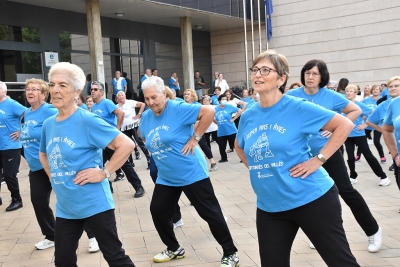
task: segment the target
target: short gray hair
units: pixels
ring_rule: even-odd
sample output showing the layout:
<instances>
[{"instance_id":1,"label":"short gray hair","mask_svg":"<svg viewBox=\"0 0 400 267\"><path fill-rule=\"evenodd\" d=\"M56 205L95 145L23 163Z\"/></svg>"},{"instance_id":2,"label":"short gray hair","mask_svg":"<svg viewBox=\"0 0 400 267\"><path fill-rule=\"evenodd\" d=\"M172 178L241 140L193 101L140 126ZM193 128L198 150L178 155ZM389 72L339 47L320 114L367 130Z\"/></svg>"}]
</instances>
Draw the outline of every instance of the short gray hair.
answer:
<instances>
[{"instance_id":1,"label":"short gray hair","mask_svg":"<svg viewBox=\"0 0 400 267\"><path fill-rule=\"evenodd\" d=\"M78 66L74 64L72 64L68 62L60 62L53 65L50 69L49 73L48 75L50 83L53 75L58 74L65 74L67 75L70 82L75 91L84 89L86 81L86 77L82 69Z\"/></svg>"},{"instance_id":2,"label":"short gray hair","mask_svg":"<svg viewBox=\"0 0 400 267\"><path fill-rule=\"evenodd\" d=\"M7 92L7 86L4 82L0 81L0 87L3 92Z\"/></svg>"},{"instance_id":3,"label":"short gray hair","mask_svg":"<svg viewBox=\"0 0 400 267\"><path fill-rule=\"evenodd\" d=\"M164 81L160 77L154 76L150 76L152 77L148 77L142 84L142 90L144 91L147 89L151 87L155 87L158 92L161 93L165 90L164 85Z\"/></svg>"},{"instance_id":4,"label":"short gray hair","mask_svg":"<svg viewBox=\"0 0 400 267\"><path fill-rule=\"evenodd\" d=\"M327 85L327 86L332 85L336 88L338 84L337 81L333 80L330 80Z\"/></svg>"}]
</instances>

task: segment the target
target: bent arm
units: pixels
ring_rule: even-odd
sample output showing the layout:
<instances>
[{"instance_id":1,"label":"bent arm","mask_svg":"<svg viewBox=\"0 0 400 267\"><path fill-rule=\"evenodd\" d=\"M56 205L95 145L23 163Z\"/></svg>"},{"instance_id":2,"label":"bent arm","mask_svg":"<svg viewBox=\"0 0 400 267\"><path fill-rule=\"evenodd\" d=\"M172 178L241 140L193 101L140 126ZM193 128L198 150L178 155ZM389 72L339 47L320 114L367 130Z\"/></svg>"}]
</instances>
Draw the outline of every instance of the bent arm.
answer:
<instances>
[{"instance_id":1,"label":"bent arm","mask_svg":"<svg viewBox=\"0 0 400 267\"><path fill-rule=\"evenodd\" d=\"M382 132L382 128L378 125L373 123L368 120L367 119L366 124L371 127L375 130L380 131L378 132Z\"/></svg>"},{"instance_id":2,"label":"bent arm","mask_svg":"<svg viewBox=\"0 0 400 267\"><path fill-rule=\"evenodd\" d=\"M359 107L354 103L353 102L349 102L347 106L340 112L345 113L347 118L354 122L361 114L362 112L361 108Z\"/></svg>"},{"instance_id":3,"label":"bent arm","mask_svg":"<svg viewBox=\"0 0 400 267\"><path fill-rule=\"evenodd\" d=\"M208 129L212 122L214 118L215 114L215 110L212 106L208 105L202 105L197 120L198 122L195 133L200 136L202 136L207 129Z\"/></svg>"},{"instance_id":4,"label":"bent arm","mask_svg":"<svg viewBox=\"0 0 400 267\"><path fill-rule=\"evenodd\" d=\"M245 111L247 106L247 102L245 102L241 100L239 100L238 103L239 104L242 106L241 110L244 111Z\"/></svg>"},{"instance_id":5,"label":"bent arm","mask_svg":"<svg viewBox=\"0 0 400 267\"><path fill-rule=\"evenodd\" d=\"M123 122L125 113L119 108L116 108L113 113L117 116L117 124L116 128L119 130L120 130Z\"/></svg>"},{"instance_id":6,"label":"bent arm","mask_svg":"<svg viewBox=\"0 0 400 267\"><path fill-rule=\"evenodd\" d=\"M398 154L398 149L396 145L396 139L394 133L394 128L395 127L384 124L382 126L382 132L384 139L385 143L393 158Z\"/></svg>"},{"instance_id":7,"label":"bent arm","mask_svg":"<svg viewBox=\"0 0 400 267\"><path fill-rule=\"evenodd\" d=\"M244 149L239 146L237 139L235 139L235 144L234 142L235 150L236 152L239 157L245 166L248 168L248 162L244 152Z\"/></svg>"},{"instance_id":8,"label":"bent arm","mask_svg":"<svg viewBox=\"0 0 400 267\"><path fill-rule=\"evenodd\" d=\"M132 140L128 138L125 134L119 133L108 145L107 147L115 151L108 164L107 165L107 172L112 173L122 166L126 161L129 155L130 154L131 154L135 147L135 145Z\"/></svg>"},{"instance_id":9,"label":"bent arm","mask_svg":"<svg viewBox=\"0 0 400 267\"><path fill-rule=\"evenodd\" d=\"M136 104L136 108L140 108L138 114L142 114L144 110L145 106L146 105L142 102L138 101Z\"/></svg>"}]
</instances>

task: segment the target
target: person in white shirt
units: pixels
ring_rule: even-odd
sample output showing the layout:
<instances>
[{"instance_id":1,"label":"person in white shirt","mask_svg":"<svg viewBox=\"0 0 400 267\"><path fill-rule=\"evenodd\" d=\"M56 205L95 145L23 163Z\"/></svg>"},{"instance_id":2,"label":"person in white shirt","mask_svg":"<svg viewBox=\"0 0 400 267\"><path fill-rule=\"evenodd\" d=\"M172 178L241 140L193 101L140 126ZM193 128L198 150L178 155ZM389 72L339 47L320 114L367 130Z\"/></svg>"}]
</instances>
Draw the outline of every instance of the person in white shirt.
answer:
<instances>
[{"instance_id":1,"label":"person in white shirt","mask_svg":"<svg viewBox=\"0 0 400 267\"><path fill-rule=\"evenodd\" d=\"M218 77L219 78L214 81L214 87L220 87L221 89L221 94L222 94L226 93L224 92L229 89L229 85L228 85L226 80L223 78L223 74L221 73L219 73Z\"/></svg>"}]
</instances>

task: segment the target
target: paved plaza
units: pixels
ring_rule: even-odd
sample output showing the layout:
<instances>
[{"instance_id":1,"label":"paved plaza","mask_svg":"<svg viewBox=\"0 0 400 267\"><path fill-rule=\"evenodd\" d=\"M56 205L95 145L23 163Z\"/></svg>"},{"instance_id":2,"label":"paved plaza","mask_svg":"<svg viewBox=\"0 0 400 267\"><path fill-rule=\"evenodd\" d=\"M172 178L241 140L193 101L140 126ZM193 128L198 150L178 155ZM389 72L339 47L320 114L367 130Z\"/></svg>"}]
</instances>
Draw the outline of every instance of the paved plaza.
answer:
<instances>
[{"instance_id":1,"label":"paved plaza","mask_svg":"<svg viewBox=\"0 0 400 267\"><path fill-rule=\"evenodd\" d=\"M175 229L175 234L186 251L186 258L165 263L154 263L151 258L165 248L154 227L149 210L149 205L154 187L153 183L146 168L146 162L143 158L135 162L137 170L147 194L139 199L133 199L134 190L126 179L114 184L114 195L118 233L127 253L138 267L147 267L151 266L164 267L174 266L213 267L218 266L222 253L221 248L212 236L207 224L199 216L183 194L179 202L185 226ZM344 226L352 251L361 266L400 266L400 216L398 212L400 207L400 195L392 173L388 171L389 163L382 166L393 182L387 187L378 187L379 180L371 171L364 158L356 166L359 177L355 188L361 192L383 230L383 245L379 253L368 253L367 248L368 240L351 213L349 208L342 202ZM255 220L255 195L251 187L247 170L239 161L236 153L229 153L229 163L218 164L218 170L210 174L213 185L239 252L241 267L260 266ZM22 160L19 177L21 192L24 203L23 208L13 212L4 212L10 201L10 195L4 184L0 195L3 199L3 204L0 208L0 267L45 266L54 266L54 248L40 251L34 248L34 244L43 238L36 220L30 199L28 172L27 164ZM300 230L292 247L291 267L326 266L317 252L309 248L309 240ZM78 262L79 267L91 267L108 266L101 253L87 253L88 239L84 233L79 243ZM217 144L212 143L215 160L220 160ZM52 206L54 210L55 197L52 193ZM371 145L371 149L375 155L377 150Z\"/></svg>"}]
</instances>

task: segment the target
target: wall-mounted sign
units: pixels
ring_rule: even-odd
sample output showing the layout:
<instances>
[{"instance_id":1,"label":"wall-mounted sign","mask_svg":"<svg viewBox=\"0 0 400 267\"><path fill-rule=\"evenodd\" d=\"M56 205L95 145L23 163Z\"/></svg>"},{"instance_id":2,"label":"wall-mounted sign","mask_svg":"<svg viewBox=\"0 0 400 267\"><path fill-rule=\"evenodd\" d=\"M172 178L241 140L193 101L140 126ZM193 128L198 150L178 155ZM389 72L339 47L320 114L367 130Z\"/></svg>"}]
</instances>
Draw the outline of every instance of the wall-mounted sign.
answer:
<instances>
[{"instance_id":1,"label":"wall-mounted sign","mask_svg":"<svg viewBox=\"0 0 400 267\"><path fill-rule=\"evenodd\" d=\"M45 52L45 61L46 67L50 67L59 62L58 55L58 53L56 52Z\"/></svg>"}]
</instances>

